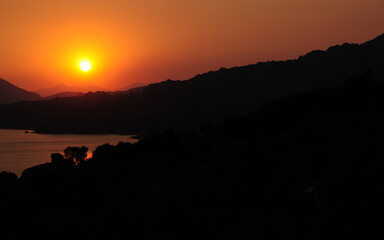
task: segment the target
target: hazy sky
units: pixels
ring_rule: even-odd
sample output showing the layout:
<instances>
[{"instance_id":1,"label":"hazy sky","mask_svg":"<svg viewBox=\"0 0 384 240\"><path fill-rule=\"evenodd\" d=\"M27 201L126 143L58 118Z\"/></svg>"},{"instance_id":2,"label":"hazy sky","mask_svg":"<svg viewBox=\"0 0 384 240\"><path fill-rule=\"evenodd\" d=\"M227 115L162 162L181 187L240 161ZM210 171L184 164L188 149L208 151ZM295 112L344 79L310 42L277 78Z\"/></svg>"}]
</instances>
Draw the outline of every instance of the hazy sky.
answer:
<instances>
[{"instance_id":1,"label":"hazy sky","mask_svg":"<svg viewBox=\"0 0 384 240\"><path fill-rule=\"evenodd\" d=\"M297 57L313 49L325 49L329 46L346 42L362 43L384 33L384 0L172 0L0 0L0 77L30 91L45 87L51 87L59 83L72 84L82 82L91 82L107 88L114 89L137 82L156 82L168 79L187 79L197 74L222 67L240 66L267 60L279 60ZM78 67L80 59L88 59L92 64L91 71L84 73Z\"/></svg>"}]
</instances>

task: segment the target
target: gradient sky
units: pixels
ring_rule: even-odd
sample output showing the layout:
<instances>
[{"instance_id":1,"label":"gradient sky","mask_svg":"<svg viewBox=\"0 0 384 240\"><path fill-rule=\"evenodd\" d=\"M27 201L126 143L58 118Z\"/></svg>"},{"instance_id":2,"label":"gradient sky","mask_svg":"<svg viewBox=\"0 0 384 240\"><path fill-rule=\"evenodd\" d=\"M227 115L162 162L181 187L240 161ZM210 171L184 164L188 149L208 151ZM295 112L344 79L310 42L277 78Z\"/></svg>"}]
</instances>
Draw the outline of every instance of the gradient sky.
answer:
<instances>
[{"instance_id":1,"label":"gradient sky","mask_svg":"<svg viewBox=\"0 0 384 240\"><path fill-rule=\"evenodd\" d=\"M384 33L384 0L138 0L0 0L0 77L29 90L35 90L45 87L52 87L58 83L74 84L82 82L90 82L113 90L137 82L149 83L169 79L187 79L197 74L223 67L240 66L270 60L282 60L297 57L314 49L325 49L329 46L346 42L362 43ZM85 73L80 71L77 63L82 59L88 59L92 64L92 70Z\"/></svg>"}]
</instances>

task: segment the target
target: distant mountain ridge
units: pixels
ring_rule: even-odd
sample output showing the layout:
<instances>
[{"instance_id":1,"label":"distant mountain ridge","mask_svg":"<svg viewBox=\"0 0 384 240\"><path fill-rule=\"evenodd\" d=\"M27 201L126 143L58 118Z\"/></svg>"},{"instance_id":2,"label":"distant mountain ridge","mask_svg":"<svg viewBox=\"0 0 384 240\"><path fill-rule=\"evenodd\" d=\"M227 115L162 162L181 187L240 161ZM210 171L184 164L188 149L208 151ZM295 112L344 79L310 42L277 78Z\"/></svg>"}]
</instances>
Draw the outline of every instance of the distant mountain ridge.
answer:
<instances>
[{"instance_id":1,"label":"distant mountain ridge","mask_svg":"<svg viewBox=\"0 0 384 240\"><path fill-rule=\"evenodd\" d=\"M84 96L85 94L86 93L78 92L62 92L52 95L47 96L42 99L47 100L49 100L57 98L61 98L74 97Z\"/></svg>"},{"instance_id":2,"label":"distant mountain ridge","mask_svg":"<svg viewBox=\"0 0 384 240\"><path fill-rule=\"evenodd\" d=\"M83 92L83 93L99 91L108 91L108 89L104 88L101 87L95 84L87 83L80 83L75 85L59 84L53 87L49 88L43 88L36 91L40 96L44 97L48 97L50 96L68 92Z\"/></svg>"},{"instance_id":3,"label":"distant mountain ridge","mask_svg":"<svg viewBox=\"0 0 384 240\"><path fill-rule=\"evenodd\" d=\"M116 89L115 91L117 92L121 92L128 91L132 89L138 89L143 87L147 85L146 84L139 82L135 82L137 83L130 84L121 88Z\"/></svg>"},{"instance_id":4,"label":"distant mountain ridge","mask_svg":"<svg viewBox=\"0 0 384 240\"><path fill-rule=\"evenodd\" d=\"M103 132L148 133L170 127L180 130L187 130L197 128L203 125L215 125L223 123L228 117L235 117L260 109L268 102L288 96L313 90L344 86L347 79L356 77L366 72L370 73L375 80L384 80L384 34L363 44L344 44L331 47L324 51L313 51L295 60L262 62L257 64L209 72L184 81L177 81L169 80L144 87L141 91L127 94L87 94L83 97L69 98L40 102L22 103L0 107L0 114L7 117L0 119L0 127L35 129L42 132Z\"/></svg>"},{"instance_id":5,"label":"distant mountain ridge","mask_svg":"<svg viewBox=\"0 0 384 240\"><path fill-rule=\"evenodd\" d=\"M12 84L7 81L0 78L0 105L3 104L13 103L21 101L29 101L40 100L41 98L38 94L24 90Z\"/></svg>"}]
</instances>

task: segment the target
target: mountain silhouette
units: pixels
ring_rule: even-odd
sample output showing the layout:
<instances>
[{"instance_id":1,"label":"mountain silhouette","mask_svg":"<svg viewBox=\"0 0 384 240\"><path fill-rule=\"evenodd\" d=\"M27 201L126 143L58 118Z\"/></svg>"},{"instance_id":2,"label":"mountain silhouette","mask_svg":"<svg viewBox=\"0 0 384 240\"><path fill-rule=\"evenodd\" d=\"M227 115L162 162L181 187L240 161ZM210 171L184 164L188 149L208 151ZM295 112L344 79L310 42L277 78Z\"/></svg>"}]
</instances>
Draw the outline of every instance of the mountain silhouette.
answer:
<instances>
[{"instance_id":1,"label":"mountain silhouette","mask_svg":"<svg viewBox=\"0 0 384 240\"><path fill-rule=\"evenodd\" d=\"M61 92L59 93L47 96L42 99L47 100L58 98L69 97L74 97L83 96L86 94L82 92Z\"/></svg>"},{"instance_id":2,"label":"mountain silhouette","mask_svg":"<svg viewBox=\"0 0 384 240\"><path fill-rule=\"evenodd\" d=\"M0 118L0 127L34 129L39 132L82 132L86 133L107 132L148 134L155 130L163 130L170 127L180 131L194 129L204 125L214 125L221 124L229 117L236 117L246 113L256 111L269 102L273 100L307 91L325 88L343 86L348 79L356 77L367 71L371 73L373 78L377 80L384 79L384 34L363 44L351 44L347 43L331 47L325 51L313 51L295 60L262 62L257 64L209 72L184 81L177 81L169 80L144 87L142 91L124 94L91 93L81 97L32 102L19 103L0 107L0 114L5 117Z\"/></svg>"},{"instance_id":3,"label":"mountain silhouette","mask_svg":"<svg viewBox=\"0 0 384 240\"><path fill-rule=\"evenodd\" d=\"M40 100L41 98L38 94L31 92L25 90L20 88L13 85L7 81L2 79L0 79L0 105L3 104L13 103L21 101L29 101Z\"/></svg>"},{"instance_id":4,"label":"mountain silhouette","mask_svg":"<svg viewBox=\"0 0 384 240\"><path fill-rule=\"evenodd\" d=\"M355 78L350 78L344 87L329 88L301 93L270 102L260 110L235 118L229 119L221 126L203 127L200 132L194 131L182 133L170 129L153 133L134 144L120 142L116 145L105 144L96 148L91 159L85 160L87 148L83 146L67 147L62 153L52 153L52 162L26 169L18 180L15 174L4 172L0 173L0 207L2 211L0 230L4 239L29 238L50 239L60 233L59 239L243 239L326 239L333 235L343 239L355 238L374 239L383 235L384 157L383 145L384 131L382 124L384 120L384 81L374 81L372 72L368 71ZM104 92L84 96L91 102L106 96Z\"/></svg>"},{"instance_id":5,"label":"mountain silhouette","mask_svg":"<svg viewBox=\"0 0 384 240\"><path fill-rule=\"evenodd\" d=\"M49 97L58 94L66 95L61 93L76 92L81 92L86 93L92 91L106 91L107 89L101 87L95 84L89 83L79 83L77 84L71 85L63 84L59 84L51 88L43 88L36 91L40 96L45 97Z\"/></svg>"},{"instance_id":6,"label":"mountain silhouette","mask_svg":"<svg viewBox=\"0 0 384 240\"><path fill-rule=\"evenodd\" d=\"M141 82L136 82L132 84L129 84L129 85L116 89L116 92L121 92L128 91L133 89L137 89L145 86L147 84L145 84Z\"/></svg>"}]
</instances>

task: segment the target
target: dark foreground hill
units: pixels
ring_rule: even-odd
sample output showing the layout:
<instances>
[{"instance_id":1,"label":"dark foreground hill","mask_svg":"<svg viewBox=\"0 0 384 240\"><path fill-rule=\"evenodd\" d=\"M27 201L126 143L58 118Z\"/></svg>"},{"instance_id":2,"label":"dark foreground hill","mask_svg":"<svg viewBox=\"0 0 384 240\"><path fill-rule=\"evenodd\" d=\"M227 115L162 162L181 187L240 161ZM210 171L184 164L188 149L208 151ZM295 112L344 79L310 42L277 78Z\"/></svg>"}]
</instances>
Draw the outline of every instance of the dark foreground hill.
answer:
<instances>
[{"instance_id":1,"label":"dark foreground hill","mask_svg":"<svg viewBox=\"0 0 384 240\"><path fill-rule=\"evenodd\" d=\"M115 146L105 145L98 147L90 160L84 162L80 148L68 149L66 158L57 153L53 157L53 162L26 170L20 179L9 173L0 173L0 188L2 195L0 199L1 236L5 239L31 239L37 237L41 239L246 239L327 239L331 236L340 239L382 237L384 206L384 126L384 82L374 83L369 72L358 79L349 80L346 87L307 92L269 103L262 110L237 118L227 120L225 125L202 129L201 133L180 134L170 129L162 133L155 133L135 144L121 143ZM76 167L73 163L73 159L80 162Z\"/></svg>"},{"instance_id":2,"label":"dark foreground hill","mask_svg":"<svg viewBox=\"0 0 384 240\"><path fill-rule=\"evenodd\" d=\"M15 128L34 129L40 132L86 132L90 133L103 132L132 133L147 134L155 130L161 130L170 127L179 130L188 130L204 125L214 125L222 123L228 117L237 116L260 109L265 103L278 98L311 90L332 87L338 87L343 86L347 78L355 77L370 69L376 79L384 79L384 35L360 45L354 44L346 44L332 47L325 51L315 51L295 60L261 63L254 65L225 69L200 75L185 81L174 81L170 80L156 84L149 85L140 91L129 94L112 96L103 93L89 94L83 97L67 99L56 99L49 101L21 103L0 107L0 128Z\"/></svg>"},{"instance_id":3,"label":"dark foreground hill","mask_svg":"<svg viewBox=\"0 0 384 240\"><path fill-rule=\"evenodd\" d=\"M8 82L0 78L0 105L5 104L18 102L23 101L32 101L39 100L43 99L37 94L32 92L29 92L25 90L15 86Z\"/></svg>"}]
</instances>

